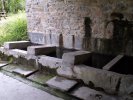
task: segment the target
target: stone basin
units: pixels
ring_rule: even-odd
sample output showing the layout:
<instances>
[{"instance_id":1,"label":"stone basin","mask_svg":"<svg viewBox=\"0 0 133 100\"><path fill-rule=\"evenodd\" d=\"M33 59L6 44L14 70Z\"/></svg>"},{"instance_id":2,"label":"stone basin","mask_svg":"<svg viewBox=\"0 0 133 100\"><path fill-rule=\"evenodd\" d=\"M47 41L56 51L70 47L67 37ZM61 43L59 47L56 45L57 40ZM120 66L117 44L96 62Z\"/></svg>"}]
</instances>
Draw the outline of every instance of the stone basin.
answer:
<instances>
[{"instance_id":1,"label":"stone basin","mask_svg":"<svg viewBox=\"0 0 133 100\"><path fill-rule=\"evenodd\" d=\"M61 47L56 47L55 51L52 52L48 54L45 54L48 56L62 59L63 54L66 53L73 52L74 51L78 51L74 49L70 49Z\"/></svg>"},{"instance_id":2,"label":"stone basin","mask_svg":"<svg viewBox=\"0 0 133 100\"><path fill-rule=\"evenodd\" d=\"M129 75L129 74L132 75L133 75L133 57L129 56L131 57L127 56L125 56L121 59L115 64L111 67L109 71L112 71L117 73Z\"/></svg>"},{"instance_id":3,"label":"stone basin","mask_svg":"<svg viewBox=\"0 0 133 100\"><path fill-rule=\"evenodd\" d=\"M90 56L83 64L88 66L96 68L101 69L113 59L117 56L113 55L109 55L96 53L95 53L91 53Z\"/></svg>"}]
</instances>

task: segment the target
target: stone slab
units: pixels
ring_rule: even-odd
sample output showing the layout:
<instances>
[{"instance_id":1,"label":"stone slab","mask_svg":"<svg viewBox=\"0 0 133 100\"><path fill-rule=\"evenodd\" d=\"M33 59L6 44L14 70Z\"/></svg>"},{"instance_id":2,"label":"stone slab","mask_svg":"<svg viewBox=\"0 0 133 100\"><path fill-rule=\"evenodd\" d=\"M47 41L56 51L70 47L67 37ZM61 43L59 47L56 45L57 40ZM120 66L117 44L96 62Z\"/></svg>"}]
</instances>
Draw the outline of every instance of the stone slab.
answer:
<instances>
[{"instance_id":1,"label":"stone slab","mask_svg":"<svg viewBox=\"0 0 133 100\"><path fill-rule=\"evenodd\" d=\"M59 34L51 34L51 37L52 45L57 46L59 46Z\"/></svg>"},{"instance_id":2,"label":"stone slab","mask_svg":"<svg viewBox=\"0 0 133 100\"><path fill-rule=\"evenodd\" d=\"M8 65L2 68L4 70L5 70L9 72L13 72L21 75L26 77L37 71L38 71L38 69L30 66L25 66L12 64L10 65Z\"/></svg>"},{"instance_id":3,"label":"stone slab","mask_svg":"<svg viewBox=\"0 0 133 100\"><path fill-rule=\"evenodd\" d=\"M18 49L11 49L13 50L9 50L9 54L7 55L11 55L17 58L20 57L26 57L27 53L27 51Z\"/></svg>"},{"instance_id":4,"label":"stone slab","mask_svg":"<svg viewBox=\"0 0 133 100\"><path fill-rule=\"evenodd\" d=\"M8 65L4 67L2 67L2 69L7 71L10 72L14 72L12 71L19 66L12 64L11 64L9 65Z\"/></svg>"},{"instance_id":5,"label":"stone slab","mask_svg":"<svg viewBox=\"0 0 133 100\"><path fill-rule=\"evenodd\" d=\"M47 85L53 88L58 89L62 91L67 91L71 89L71 88L77 84L77 82L73 80L69 80L65 78L56 76L57 77L55 77L51 79L46 82Z\"/></svg>"},{"instance_id":6,"label":"stone slab","mask_svg":"<svg viewBox=\"0 0 133 100\"><path fill-rule=\"evenodd\" d=\"M5 42L4 44L4 48L9 49L21 49L26 48L31 45L31 42L29 41L15 41L11 42Z\"/></svg>"},{"instance_id":7,"label":"stone slab","mask_svg":"<svg viewBox=\"0 0 133 100\"><path fill-rule=\"evenodd\" d=\"M121 82L119 90L119 94L122 95L126 95L124 94L131 95L133 94L133 75L124 75L121 80Z\"/></svg>"},{"instance_id":8,"label":"stone slab","mask_svg":"<svg viewBox=\"0 0 133 100\"><path fill-rule=\"evenodd\" d=\"M48 73L48 72L42 70L40 71L39 71L29 76L28 79L29 79L40 84L44 84L50 79L55 76L53 75Z\"/></svg>"},{"instance_id":9,"label":"stone slab","mask_svg":"<svg viewBox=\"0 0 133 100\"><path fill-rule=\"evenodd\" d=\"M63 35L63 46L66 48L74 48L73 43L73 36L71 35Z\"/></svg>"},{"instance_id":10,"label":"stone slab","mask_svg":"<svg viewBox=\"0 0 133 100\"><path fill-rule=\"evenodd\" d=\"M74 72L73 74L73 69L74 65L76 65L84 63L84 62L89 60L91 57L91 53L87 51L76 51L74 52L64 53L62 59L63 59L62 62L62 66L61 67L57 69L57 72L59 75L71 78L73 78L74 74L73 76Z\"/></svg>"},{"instance_id":11,"label":"stone slab","mask_svg":"<svg viewBox=\"0 0 133 100\"><path fill-rule=\"evenodd\" d=\"M36 33L28 32L29 38L32 43L39 44L46 44L45 40L46 42L45 38L45 35L42 33Z\"/></svg>"},{"instance_id":12,"label":"stone slab","mask_svg":"<svg viewBox=\"0 0 133 100\"><path fill-rule=\"evenodd\" d=\"M109 96L103 93L89 88L84 86L80 87L72 93L72 95L84 100L117 100L115 97L111 96Z\"/></svg>"},{"instance_id":13,"label":"stone slab","mask_svg":"<svg viewBox=\"0 0 133 100\"><path fill-rule=\"evenodd\" d=\"M93 83L94 87L96 87L104 89L104 91L106 91L108 93L114 94L118 92L119 88L120 87L116 87L120 84L120 81L123 76L123 75L117 73L104 70L100 69L97 69L89 66L83 65L75 65L73 70L76 78L80 79L84 81L84 83L89 85Z\"/></svg>"},{"instance_id":14,"label":"stone slab","mask_svg":"<svg viewBox=\"0 0 133 100\"><path fill-rule=\"evenodd\" d=\"M54 46L29 46L27 49L28 54L31 55L47 55L48 54L56 51L56 47Z\"/></svg>"},{"instance_id":15,"label":"stone slab","mask_svg":"<svg viewBox=\"0 0 133 100\"><path fill-rule=\"evenodd\" d=\"M32 67L26 66L21 67L23 66L19 67L21 66L18 67L13 70L13 72L21 75L25 77L26 77L36 72L37 71L39 70L37 69Z\"/></svg>"},{"instance_id":16,"label":"stone slab","mask_svg":"<svg viewBox=\"0 0 133 100\"><path fill-rule=\"evenodd\" d=\"M0 100L64 100L60 98L46 92L41 90L34 87L28 86L28 85L21 82L12 78L1 73L0 74L0 80L1 78L0 85Z\"/></svg>"},{"instance_id":17,"label":"stone slab","mask_svg":"<svg viewBox=\"0 0 133 100\"><path fill-rule=\"evenodd\" d=\"M75 36L75 43L74 48L76 49L80 49L80 51L83 47L83 37L81 37Z\"/></svg>"},{"instance_id":18,"label":"stone slab","mask_svg":"<svg viewBox=\"0 0 133 100\"><path fill-rule=\"evenodd\" d=\"M52 57L46 56L41 56L39 60L38 61L41 65L45 66L51 69L58 69L56 68L61 67L62 63L62 59L60 59Z\"/></svg>"},{"instance_id":19,"label":"stone slab","mask_svg":"<svg viewBox=\"0 0 133 100\"><path fill-rule=\"evenodd\" d=\"M4 61L0 61L0 68L1 68L9 64L8 62Z\"/></svg>"}]
</instances>

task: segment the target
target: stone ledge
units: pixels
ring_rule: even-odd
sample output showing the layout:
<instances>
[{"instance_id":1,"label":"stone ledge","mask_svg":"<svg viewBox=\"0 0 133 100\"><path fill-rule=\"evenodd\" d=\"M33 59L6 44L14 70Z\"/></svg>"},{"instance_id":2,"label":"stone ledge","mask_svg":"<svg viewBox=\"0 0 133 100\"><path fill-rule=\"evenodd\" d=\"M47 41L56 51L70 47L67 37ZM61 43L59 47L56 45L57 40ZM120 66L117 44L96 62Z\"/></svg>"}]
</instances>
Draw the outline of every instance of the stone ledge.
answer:
<instances>
[{"instance_id":1,"label":"stone ledge","mask_svg":"<svg viewBox=\"0 0 133 100\"><path fill-rule=\"evenodd\" d=\"M31 42L29 41L15 41L11 42L5 42L4 44L4 48L7 49L22 49L26 48L31 45Z\"/></svg>"},{"instance_id":2,"label":"stone ledge","mask_svg":"<svg viewBox=\"0 0 133 100\"><path fill-rule=\"evenodd\" d=\"M56 51L56 47L54 46L29 46L27 49L28 54L31 55L47 55L48 54Z\"/></svg>"},{"instance_id":3,"label":"stone ledge","mask_svg":"<svg viewBox=\"0 0 133 100\"><path fill-rule=\"evenodd\" d=\"M27 58L27 51L18 49L14 49L8 50L10 49L5 49L4 47L0 47L0 52L8 56L12 56L16 58L21 57Z\"/></svg>"}]
</instances>

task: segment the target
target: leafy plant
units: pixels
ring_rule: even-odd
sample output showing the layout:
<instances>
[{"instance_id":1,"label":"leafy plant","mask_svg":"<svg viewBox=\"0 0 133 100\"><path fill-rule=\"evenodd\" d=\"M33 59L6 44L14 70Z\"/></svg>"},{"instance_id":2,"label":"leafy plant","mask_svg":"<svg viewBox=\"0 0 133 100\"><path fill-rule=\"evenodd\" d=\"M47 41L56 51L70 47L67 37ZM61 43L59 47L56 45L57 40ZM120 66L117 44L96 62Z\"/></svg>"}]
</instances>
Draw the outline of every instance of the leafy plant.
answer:
<instances>
[{"instance_id":1,"label":"leafy plant","mask_svg":"<svg viewBox=\"0 0 133 100\"><path fill-rule=\"evenodd\" d=\"M4 6L4 7L6 11L6 12L11 13L16 13L20 10L25 10L25 0L3 0L4 4L3 2ZM2 10L2 0L0 2L0 10Z\"/></svg>"},{"instance_id":2,"label":"leafy plant","mask_svg":"<svg viewBox=\"0 0 133 100\"><path fill-rule=\"evenodd\" d=\"M7 41L13 41L26 40L28 39L27 34L27 22L26 17L24 13L16 15L14 15L12 16L0 25L0 44L2 44Z\"/></svg>"}]
</instances>

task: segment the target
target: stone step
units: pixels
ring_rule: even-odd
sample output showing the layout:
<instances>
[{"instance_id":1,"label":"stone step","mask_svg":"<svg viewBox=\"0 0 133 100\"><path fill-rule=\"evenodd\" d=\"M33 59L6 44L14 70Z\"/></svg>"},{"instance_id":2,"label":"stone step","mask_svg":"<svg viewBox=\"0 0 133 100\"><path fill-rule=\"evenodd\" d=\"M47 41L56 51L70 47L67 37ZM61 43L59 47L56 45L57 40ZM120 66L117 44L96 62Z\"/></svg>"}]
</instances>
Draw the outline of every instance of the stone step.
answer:
<instances>
[{"instance_id":1,"label":"stone step","mask_svg":"<svg viewBox=\"0 0 133 100\"><path fill-rule=\"evenodd\" d=\"M19 74L25 77L26 77L36 72L37 70L38 72L38 69L30 66L14 65L9 65L2 68L2 69L6 70L6 71Z\"/></svg>"},{"instance_id":2,"label":"stone step","mask_svg":"<svg viewBox=\"0 0 133 100\"><path fill-rule=\"evenodd\" d=\"M51 73L44 71L46 70L39 70L41 71L37 71L37 72L33 74L28 77L26 77L30 80L40 84L44 84L42 85L46 84L46 82L50 79L56 75L50 74Z\"/></svg>"},{"instance_id":3,"label":"stone step","mask_svg":"<svg viewBox=\"0 0 133 100\"><path fill-rule=\"evenodd\" d=\"M117 100L114 96L110 96L103 93L89 88L85 86L81 86L83 87L80 87L76 90L72 92L72 95L84 100Z\"/></svg>"},{"instance_id":4,"label":"stone step","mask_svg":"<svg viewBox=\"0 0 133 100\"><path fill-rule=\"evenodd\" d=\"M62 91L68 91L74 86L77 84L77 81L73 80L70 80L63 77L55 76L57 77L55 77L51 79L46 82L47 85L53 88L58 89Z\"/></svg>"},{"instance_id":5,"label":"stone step","mask_svg":"<svg viewBox=\"0 0 133 100\"><path fill-rule=\"evenodd\" d=\"M1 68L9 64L7 61L0 61L0 68Z\"/></svg>"}]
</instances>

